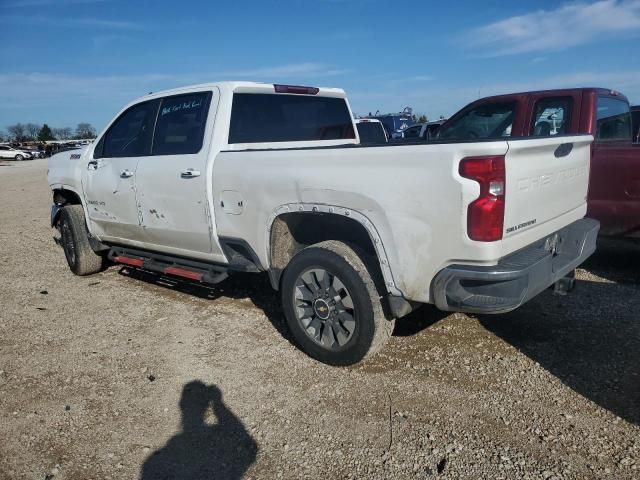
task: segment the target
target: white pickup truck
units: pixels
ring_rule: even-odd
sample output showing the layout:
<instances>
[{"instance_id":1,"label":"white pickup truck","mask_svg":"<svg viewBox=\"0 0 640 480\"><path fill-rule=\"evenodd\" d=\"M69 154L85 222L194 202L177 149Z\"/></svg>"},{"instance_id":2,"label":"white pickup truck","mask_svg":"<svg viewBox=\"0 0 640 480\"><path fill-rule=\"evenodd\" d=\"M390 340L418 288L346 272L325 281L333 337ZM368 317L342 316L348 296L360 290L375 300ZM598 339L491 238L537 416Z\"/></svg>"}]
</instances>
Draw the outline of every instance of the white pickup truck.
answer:
<instances>
[{"instance_id":1,"label":"white pickup truck","mask_svg":"<svg viewBox=\"0 0 640 480\"><path fill-rule=\"evenodd\" d=\"M268 272L273 288L281 291L283 311L293 336L304 352L323 362L336 365L354 364L379 349L390 334L395 320L422 303L432 303L442 310L487 313L509 312L569 274L594 251L599 224L585 217L591 136L582 136L361 146L345 93L336 89L224 81L146 95L126 106L92 144L83 149L59 154L50 159L48 178L53 195L51 225L57 228L69 266L78 276L99 272L109 261L213 285L234 272Z\"/></svg>"}]
</instances>

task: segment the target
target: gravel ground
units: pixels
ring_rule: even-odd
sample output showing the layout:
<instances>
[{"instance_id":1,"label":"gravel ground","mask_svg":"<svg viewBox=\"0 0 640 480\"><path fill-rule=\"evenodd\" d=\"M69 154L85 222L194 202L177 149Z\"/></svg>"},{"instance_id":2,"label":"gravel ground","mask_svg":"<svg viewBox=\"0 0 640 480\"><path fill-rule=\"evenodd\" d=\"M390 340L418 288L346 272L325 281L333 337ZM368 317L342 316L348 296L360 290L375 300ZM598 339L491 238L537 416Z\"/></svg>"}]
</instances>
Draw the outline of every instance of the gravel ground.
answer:
<instances>
[{"instance_id":1,"label":"gravel ground","mask_svg":"<svg viewBox=\"0 0 640 480\"><path fill-rule=\"evenodd\" d=\"M69 270L48 226L50 198L46 181L46 160L0 166L0 381L0 478L20 479L152 479L171 472L178 478L200 478L196 472L211 472L204 478L415 479L431 478L622 479L640 478L640 247L606 242L578 274L577 290L564 298L547 291L514 313L495 316L447 315L427 306L399 322L391 342L378 356L356 367L342 369L325 366L306 357L291 344L277 300L264 276L237 276L212 289L172 282L114 267L91 277L75 277Z\"/></svg>"}]
</instances>

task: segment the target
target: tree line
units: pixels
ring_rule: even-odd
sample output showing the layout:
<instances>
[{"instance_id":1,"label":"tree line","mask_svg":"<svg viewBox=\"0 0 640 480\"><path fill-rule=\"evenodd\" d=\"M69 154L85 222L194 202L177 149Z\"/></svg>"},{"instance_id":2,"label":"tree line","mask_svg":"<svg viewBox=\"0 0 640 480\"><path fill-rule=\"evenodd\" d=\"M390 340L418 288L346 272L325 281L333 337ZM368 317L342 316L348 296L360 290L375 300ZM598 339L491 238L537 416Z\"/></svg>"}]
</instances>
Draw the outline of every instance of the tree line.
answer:
<instances>
[{"instance_id":1,"label":"tree line","mask_svg":"<svg viewBox=\"0 0 640 480\"><path fill-rule=\"evenodd\" d=\"M71 127L55 128L50 128L46 123L42 125L31 123L21 124L23 123L18 123L7 126L6 132L0 130L0 141L4 142L8 141L19 142L62 140L87 139L96 138L96 129L89 123L79 123L74 131Z\"/></svg>"}]
</instances>

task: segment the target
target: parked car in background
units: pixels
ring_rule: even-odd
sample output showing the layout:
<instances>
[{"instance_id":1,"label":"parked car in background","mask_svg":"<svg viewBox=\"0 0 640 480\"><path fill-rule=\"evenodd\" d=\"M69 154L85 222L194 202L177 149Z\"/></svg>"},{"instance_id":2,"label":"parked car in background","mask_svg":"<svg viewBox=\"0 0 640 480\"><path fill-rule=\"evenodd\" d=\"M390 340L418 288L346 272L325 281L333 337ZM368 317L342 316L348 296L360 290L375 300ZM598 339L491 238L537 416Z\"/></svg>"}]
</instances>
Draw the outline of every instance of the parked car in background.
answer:
<instances>
[{"instance_id":1,"label":"parked car in background","mask_svg":"<svg viewBox=\"0 0 640 480\"><path fill-rule=\"evenodd\" d=\"M32 147L24 147L24 151L30 152L34 159L35 158L42 158L46 157L44 148Z\"/></svg>"},{"instance_id":2,"label":"parked car in background","mask_svg":"<svg viewBox=\"0 0 640 480\"><path fill-rule=\"evenodd\" d=\"M589 134L596 138L591 148L591 172L587 215L600 221L602 235L640 238L640 149L632 141L632 124L632 118L627 98L617 91L600 88L578 88L571 89L525 92L483 98L470 103L448 120L440 129L438 136L439 141L487 139L506 139L510 137L552 137L581 134ZM521 178L522 188L542 190L559 181L559 175L574 175L573 171L568 170L557 175L544 174L539 177Z\"/></svg>"},{"instance_id":3,"label":"parked car in background","mask_svg":"<svg viewBox=\"0 0 640 480\"><path fill-rule=\"evenodd\" d=\"M375 115L368 118L378 119L383 125L387 133L388 139L396 139L403 138L403 131L415 123L409 109L405 109L404 112L395 114Z\"/></svg>"},{"instance_id":4,"label":"parked car in background","mask_svg":"<svg viewBox=\"0 0 640 480\"><path fill-rule=\"evenodd\" d=\"M446 120L439 120L430 122L415 124L408 128L404 130L403 135L403 139L418 139L427 140L435 138L439 129Z\"/></svg>"},{"instance_id":5,"label":"parked car in background","mask_svg":"<svg viewBox=\"0 0 640 480\"><path fill-rule=\"evenodd\" d=\"M33 155L29 151L21 149L17 149L7 145L0 145L0 158L5 159L13 159L17 161L32 159Z\"/></svg>"},{"instance_id":6,"label":"parked car in background","mask_svg":"<svg viewBox=\"0 0 640 480\"><path fill-rule=\"evenodd\" d=\"M369 119L362 118L354 120L356 125L361 144L379 144L388 142L388 137L385 129L380 121L376 119Z\"/></svg>"},{"instance_id":7,"label":"parked car in background","mask_svg":"<svg viewBox=\"0 0 640 480\"><path fill-rule=\"evenodd\" d=\"M640 143L640 106L631 106L632 122L632 129L633 139L634 143Z\"/></svg>"},{"instance_id":8,"label":"parked car in background","mask_svg":"<svg viewBox=\"0 0 640 480\"><path fill-rule=\"evenodd\" d=\"M350 365L379 350L390 336L395 319L408 314L418 303L433 303L442 310L497 313L513 310L556 282L563 280L595 250L599 222L585 218L591 135L551 139L499 139L492 141L358 146L355 123L344 90L337 89L242 82L218 82L154 93L137 99L121 110L94 142L83 149L54 155L49 161L48 180L52 196L51 225L58 228L67 263L74 274L85 275L100 271L105 257L119 264L209 284L219 283L235 272L267 272L274 290L279 290L286 321L298 345L313 358L334 365ZM543 189L520 189L516 179L538 177L543 174L557 175L559 180ZM569 168L575 175L561 175Z\"/></svg>"}]
</instances>

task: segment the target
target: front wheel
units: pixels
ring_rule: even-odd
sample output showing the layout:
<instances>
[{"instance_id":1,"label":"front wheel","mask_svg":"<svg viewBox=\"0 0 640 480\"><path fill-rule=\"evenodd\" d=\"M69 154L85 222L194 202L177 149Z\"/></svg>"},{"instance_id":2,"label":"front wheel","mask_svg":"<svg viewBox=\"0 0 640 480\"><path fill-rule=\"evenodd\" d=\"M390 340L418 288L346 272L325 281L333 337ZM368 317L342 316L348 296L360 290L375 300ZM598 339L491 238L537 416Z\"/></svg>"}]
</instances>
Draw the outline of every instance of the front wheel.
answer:
<instances>
[{"instance_id":1,"label":"front wheel","mask_svg":"<svg viewBox=\"0 0 640 480\"><path fill-rule=\"evenodd\" d=\"M69 267L74 274L82 276L96 273L102 269L104 260L102 256L94 252L90 245L88 237L88 233L83 209L81 205L67 205L61 211L59 225L61 236L61 242Z\"/></svg>"},{"instance_id":2,"label":"front wheel","mask_svg":"<svg viewBox=\"0 0 640 480\"><path fill-rule=\"evenodd\" d=\"M23 155L19 154L18 153L15 157L15 160L18 161L22 161L24 159Z\"/></svg>"},{"instance_id":3,"label":"front wheel","mask_svg":"<svg viewBox=\"0 0 640 480\"><path fill-rule=\"evenodd\" d=\"M344 366L356 363L380 350L389 338L395 322L385 317L378 289L374 281L380 274L365 254L356 252L353 248L339 241L326 241L306 248L295 256L284 271L282 283L282 303L288 325L297 343L306 354L326 364Z\"/></svg>"}]
</instances>

